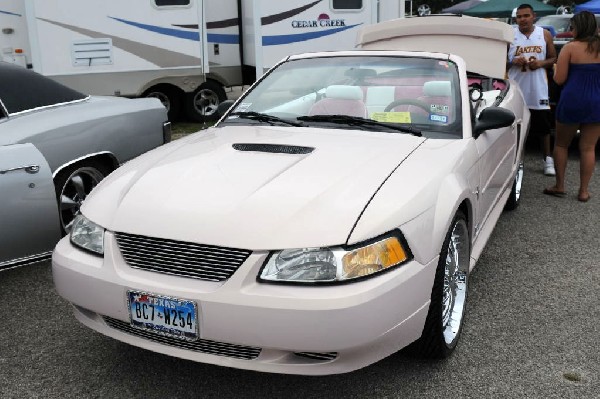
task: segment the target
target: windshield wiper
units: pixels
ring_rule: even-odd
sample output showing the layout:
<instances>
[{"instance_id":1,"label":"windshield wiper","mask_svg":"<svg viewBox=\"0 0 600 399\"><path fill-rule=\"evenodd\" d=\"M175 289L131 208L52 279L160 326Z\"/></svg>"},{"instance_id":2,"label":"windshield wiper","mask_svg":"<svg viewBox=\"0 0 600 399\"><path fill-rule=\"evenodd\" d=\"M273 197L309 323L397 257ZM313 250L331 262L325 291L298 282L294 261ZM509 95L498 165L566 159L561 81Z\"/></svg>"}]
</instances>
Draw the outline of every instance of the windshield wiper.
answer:
<instances>
[{"instance_id":1,"label":"windshield wiper","mask_svg":"<svg viewBox=\"0 0 600 399\"><path fill-rule=\"evenodd\" d=\"M266 122L274 125L274 123L282 123L293 126L301 127L306 126L302 123L293 121L286 119L280 118L272 115L251 111L246 112L234 112L229 115L232 116L237 116L240 118L254 120L261 122Z\"/></svg>"},{"instance_id":2,"label":"windshield wiper","mask_svg":"<svg viewBox=\"0 0 600 399\"><path fill-rule=\"evenodd\" d=\"M342 115L315 115L311 116L303 116L296 118L301 121L327 122L339 124L346 124L352 126L378 126L406 133L409 133L416 136L421 137L422 135L421 131L408 126L404 126L377 121L361 117Z\"/></svg>"}]
</instances>

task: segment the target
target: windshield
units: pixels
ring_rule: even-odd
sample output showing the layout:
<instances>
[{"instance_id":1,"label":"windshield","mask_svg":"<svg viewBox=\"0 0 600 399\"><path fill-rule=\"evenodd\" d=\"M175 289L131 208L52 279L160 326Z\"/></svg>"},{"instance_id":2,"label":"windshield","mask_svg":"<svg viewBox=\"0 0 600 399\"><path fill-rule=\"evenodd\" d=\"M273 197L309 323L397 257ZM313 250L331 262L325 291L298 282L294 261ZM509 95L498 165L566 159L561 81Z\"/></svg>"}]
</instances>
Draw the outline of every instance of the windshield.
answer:
<instances>
[{"instance_id":1,"label":"windshield","mask_svg":"<svg viewBox=\"0 0 600 399\"><path fill-rule=\"evenodd\" d=\"M541 26L552 26L557 34L562 33L569 32L570 22L570 17L566 16L564 17L557 17L551 16L553 17L542 17L536 21L536 25Z\"/></svg>"},{"instance_id":2,"label":"windshield","mask_svg":"<svg viewBox=\"0 0 600 399\"><path fill-rule=\"evenodd\" d=\"M457 65L447 60L399 56L362 56L352 55L311 58L287 61L273 70L261 82L245 95L222 124L273 124L290 125L290 121L299 126L315 126L340 129L342 124L369 131L386 131L428 135L434 137L443 132L445 138L462 137L461 105ZM336 115L335 119L323 117Z\"/></svg>"}]
</instances>

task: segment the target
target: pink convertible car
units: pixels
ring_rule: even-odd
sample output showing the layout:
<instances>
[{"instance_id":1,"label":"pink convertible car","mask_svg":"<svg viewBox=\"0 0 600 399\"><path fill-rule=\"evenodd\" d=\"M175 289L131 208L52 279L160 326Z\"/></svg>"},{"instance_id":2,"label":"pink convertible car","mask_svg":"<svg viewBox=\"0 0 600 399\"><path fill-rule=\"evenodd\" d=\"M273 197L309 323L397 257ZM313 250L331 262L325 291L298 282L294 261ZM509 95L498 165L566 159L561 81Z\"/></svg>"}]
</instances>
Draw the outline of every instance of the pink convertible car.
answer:
<instances>
[{"instance_id":1,"label":"pink convertible car","mask_svg":"<svg viewBox=\"0 0 600 399\"><path fill-rule=\"evenodd\" d=\"M410 345L424 357L448 357L457 345L466 308L469 276L503 210L516 208L520 200L523 146L529 127L529 114L517 85L504 79L506 49L514 30L504 23L460 16L434 16L391 21L363 28L355 51L316 53L291 56L281 61L233 104L214 127L158 148L124 165L99 184L84 203L69 237L63 238L53 253L53 274L58 293L72 304L76 318L85 325L117 340L168 355L218 365L276 373L317 374L342 373L364 367Z\"/></svg>"}]
</instances>

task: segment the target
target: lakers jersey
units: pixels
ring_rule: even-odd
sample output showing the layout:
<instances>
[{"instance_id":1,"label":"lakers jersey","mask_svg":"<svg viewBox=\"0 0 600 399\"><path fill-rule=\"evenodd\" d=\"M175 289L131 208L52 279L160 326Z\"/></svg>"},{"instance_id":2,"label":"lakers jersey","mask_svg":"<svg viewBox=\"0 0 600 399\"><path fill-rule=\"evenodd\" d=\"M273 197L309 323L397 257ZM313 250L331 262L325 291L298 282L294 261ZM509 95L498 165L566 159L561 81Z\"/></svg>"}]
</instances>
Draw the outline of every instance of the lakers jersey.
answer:
<instances>
[{"instance_id":1,"label":"lakers jersey","mask_svg":"<svg viewBox=\"0 0 600 399\"><path fill-rule=\"evenodd\" d=\"M549 103L548 82L547 73L545 68L539 68L535 70L531 70L525 66L512 65L508 71L509 78L517 82L522 90L524 98L529 109L550 109ZM544 31L542 27L535 26L533 31L529 37L520 32L519 28L515 26L515 37L513 43L509 48L508 59L510 63L515 58L523 56L530 61L535 59L542 60L546 60L546 42L544 38Z\"/></svg>"}]
</instances>

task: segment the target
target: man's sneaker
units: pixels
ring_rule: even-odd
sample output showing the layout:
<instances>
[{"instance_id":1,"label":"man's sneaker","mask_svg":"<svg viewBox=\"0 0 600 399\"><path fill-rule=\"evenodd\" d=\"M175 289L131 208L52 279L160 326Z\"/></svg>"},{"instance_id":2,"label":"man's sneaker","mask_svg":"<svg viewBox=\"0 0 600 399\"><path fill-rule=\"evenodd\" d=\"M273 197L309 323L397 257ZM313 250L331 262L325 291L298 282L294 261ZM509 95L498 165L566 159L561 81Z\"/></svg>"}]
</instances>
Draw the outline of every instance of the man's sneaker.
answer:
<instances>
[{"instance_id":1,"label":"man's sneaker","mask_svg":"<svg viewBox=\"0 0 600 399\"><path fill-rule=\"evenodd\" d=\"M548 155L545 159L544 164L544 174L547 176L554 176L556 175L553 158L549 156Z\"/></svg>"}]
</instances>

